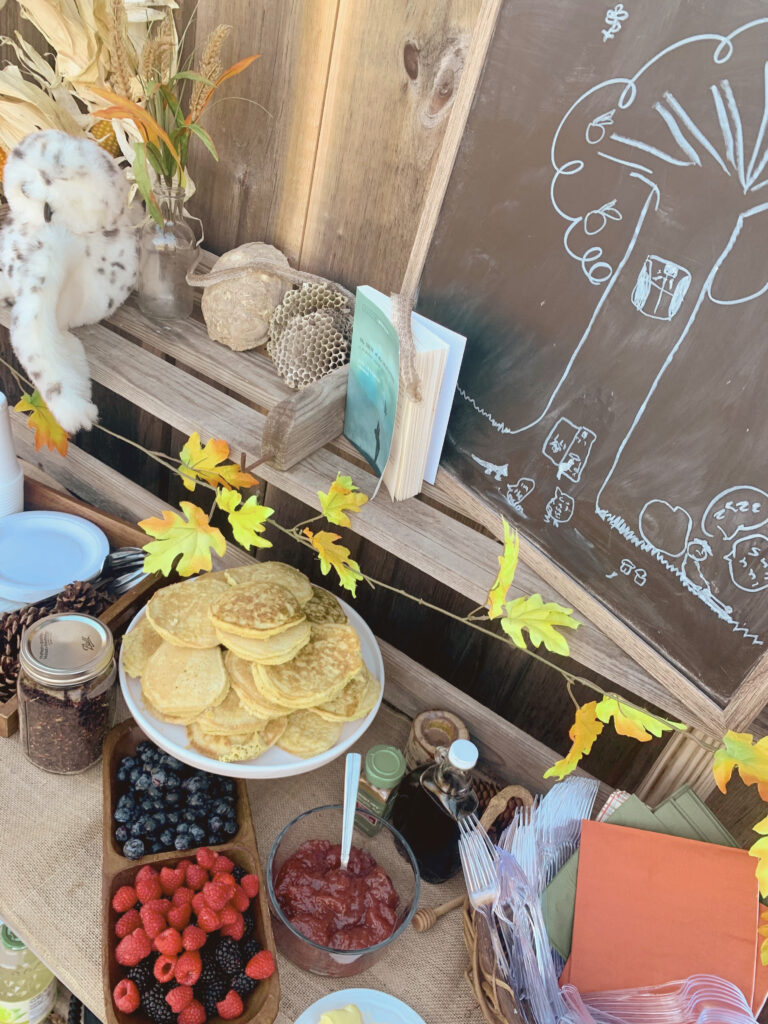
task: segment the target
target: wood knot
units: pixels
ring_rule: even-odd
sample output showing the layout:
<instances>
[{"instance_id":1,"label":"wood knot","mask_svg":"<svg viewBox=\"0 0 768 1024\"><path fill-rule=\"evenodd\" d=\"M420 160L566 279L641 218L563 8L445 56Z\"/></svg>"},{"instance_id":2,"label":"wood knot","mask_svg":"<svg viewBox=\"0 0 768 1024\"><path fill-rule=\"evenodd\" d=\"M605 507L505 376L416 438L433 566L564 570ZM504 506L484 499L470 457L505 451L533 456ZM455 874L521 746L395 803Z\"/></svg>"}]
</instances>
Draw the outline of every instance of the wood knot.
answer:
<instances>
[{"instance_id":1,"label":"wood knot","mask_svg":"<svg viewBox=\"0 0 768 1024\"><path fill-rule=\"evenodd\" d=\"M468 43L467 36L448 40L441 52L436 65L434 80L422 112L422 121L426 127L435 127L447 114L457 91L466 58Z\"/></svg>"},{"instance_id":2,"label":"wood knot","mask_svg":"<svg viewBox=\"0 0 768 1024\"><path fill-rule=\"evenodd\" d=\"M403 56L404 66L407 74L411 81L415 81L418 77L419 73L419 60L420 52L419 48L415 42L409 41L404 45Z\"/></svg>"}]
</instances>

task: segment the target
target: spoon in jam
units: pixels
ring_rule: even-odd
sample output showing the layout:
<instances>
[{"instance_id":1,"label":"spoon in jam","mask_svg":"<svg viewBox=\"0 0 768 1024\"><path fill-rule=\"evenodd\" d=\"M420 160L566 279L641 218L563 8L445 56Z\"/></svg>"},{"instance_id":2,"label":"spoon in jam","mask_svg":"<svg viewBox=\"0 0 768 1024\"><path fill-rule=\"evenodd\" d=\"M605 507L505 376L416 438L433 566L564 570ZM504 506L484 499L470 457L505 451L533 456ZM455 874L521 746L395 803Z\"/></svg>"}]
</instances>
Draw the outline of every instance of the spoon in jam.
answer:
<instances>
[{"instance_id":1,"label":"spoon in jam","mask_svg":"<svg viewBox=\"0 0 768 1024\"><path fill-rule=\"evenodd\" d=\"M340 859L340 866L342 870L347 870L351 848L358 789L361 769L361 755L357 753L346 754L345 770L342 831Z\"/></svg>"}]
</instances>

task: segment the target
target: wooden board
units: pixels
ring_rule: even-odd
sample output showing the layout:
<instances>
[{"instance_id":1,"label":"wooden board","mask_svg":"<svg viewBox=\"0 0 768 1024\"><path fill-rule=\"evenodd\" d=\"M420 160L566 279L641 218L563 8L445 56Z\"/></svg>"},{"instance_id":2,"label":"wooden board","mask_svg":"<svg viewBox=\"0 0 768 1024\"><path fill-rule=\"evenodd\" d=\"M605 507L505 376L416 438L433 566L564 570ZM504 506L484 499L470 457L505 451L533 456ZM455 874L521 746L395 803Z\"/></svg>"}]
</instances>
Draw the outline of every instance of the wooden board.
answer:
<instances>
[{"instance_id":1,"label":"wooden board","mask_svg":"<svg viewBox=\"0 0 768 1024\"><path fill-rule=\"evenodd\" d=\"M527 537L529 559L626 650L639 651L643 664L689 705L708 706L710 728L745 725L767 700L768 674L760 665L768 632L768 609L761 590L768 585L768 485L762 461L762 382L767 370L760 341L767 289L761 254L766 202L759 174L764 148L763 51L768 40L768 20L755 0L727 5L674 3L660 20L648 0L597 11L585 2L514 0L502 8L423 274L419 310L468 334L469 344L449 433L447 465L489 505L511 517Z\"/></svg>"}]
</instances>

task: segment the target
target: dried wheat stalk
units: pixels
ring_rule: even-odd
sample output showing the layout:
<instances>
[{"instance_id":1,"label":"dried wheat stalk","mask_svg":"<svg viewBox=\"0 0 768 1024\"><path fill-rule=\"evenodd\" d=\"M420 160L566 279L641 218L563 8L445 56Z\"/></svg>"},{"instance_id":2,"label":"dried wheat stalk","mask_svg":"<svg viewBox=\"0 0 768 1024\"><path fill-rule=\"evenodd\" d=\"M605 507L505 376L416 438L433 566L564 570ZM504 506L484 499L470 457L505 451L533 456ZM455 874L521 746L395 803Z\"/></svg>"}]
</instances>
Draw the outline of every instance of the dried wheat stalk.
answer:
<instances>
[{"instance_id":1,"label":"dried wheat stalk","mask_svg":"<svg viewBox=\"0 0 768 1024\"><path fill-rule=\"evenodd\" d=\"M112 0L111 5L112 22L110 35L111 65L110 75L114 91L123 97L130 98L131 94L131 81L133 74L131 63L126 45L127 21L124 4L124 0Z\"/></svg>"},{"instance_id":2,"label":"dried wheat stalk","mask_svg":"<svg viewBox=\"0 0 768 1024\"><path fill-rule=\"evenodd\" d=\"M201 63L198 72L201 76L211 82L215 82L222 73L221 51L224 43L232 30L230 25L220 24L211 33L206 42ZM199 81L194 83L191 99L189 116L192 121L198 120L212 91L211 86Z\"/></svg>"}]
</instances>

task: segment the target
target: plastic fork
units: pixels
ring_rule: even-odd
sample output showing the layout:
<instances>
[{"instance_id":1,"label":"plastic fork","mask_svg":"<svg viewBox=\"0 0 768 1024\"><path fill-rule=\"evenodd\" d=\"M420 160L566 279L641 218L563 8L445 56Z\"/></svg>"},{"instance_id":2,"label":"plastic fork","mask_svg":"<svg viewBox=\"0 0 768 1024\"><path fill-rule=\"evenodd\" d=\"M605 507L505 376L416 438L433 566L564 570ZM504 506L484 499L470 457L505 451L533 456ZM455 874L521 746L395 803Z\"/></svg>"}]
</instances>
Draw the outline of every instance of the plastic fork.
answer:
<instances>
[{"instance_id":1,"label":"plastic fork","mask_svg":"<svg viewBox=\"0 0 768 1024\"><path fill-rule=\"evenodd\" d=\"M499 897L500 889L494 861L488 849L488 837L463 815L458 820L460 830L459 851L469 899L474 910L485 918L490 936L500 976L509 983L509 967L498 932L494 911L494 907Z\"/></svg>"}]
</instances>

